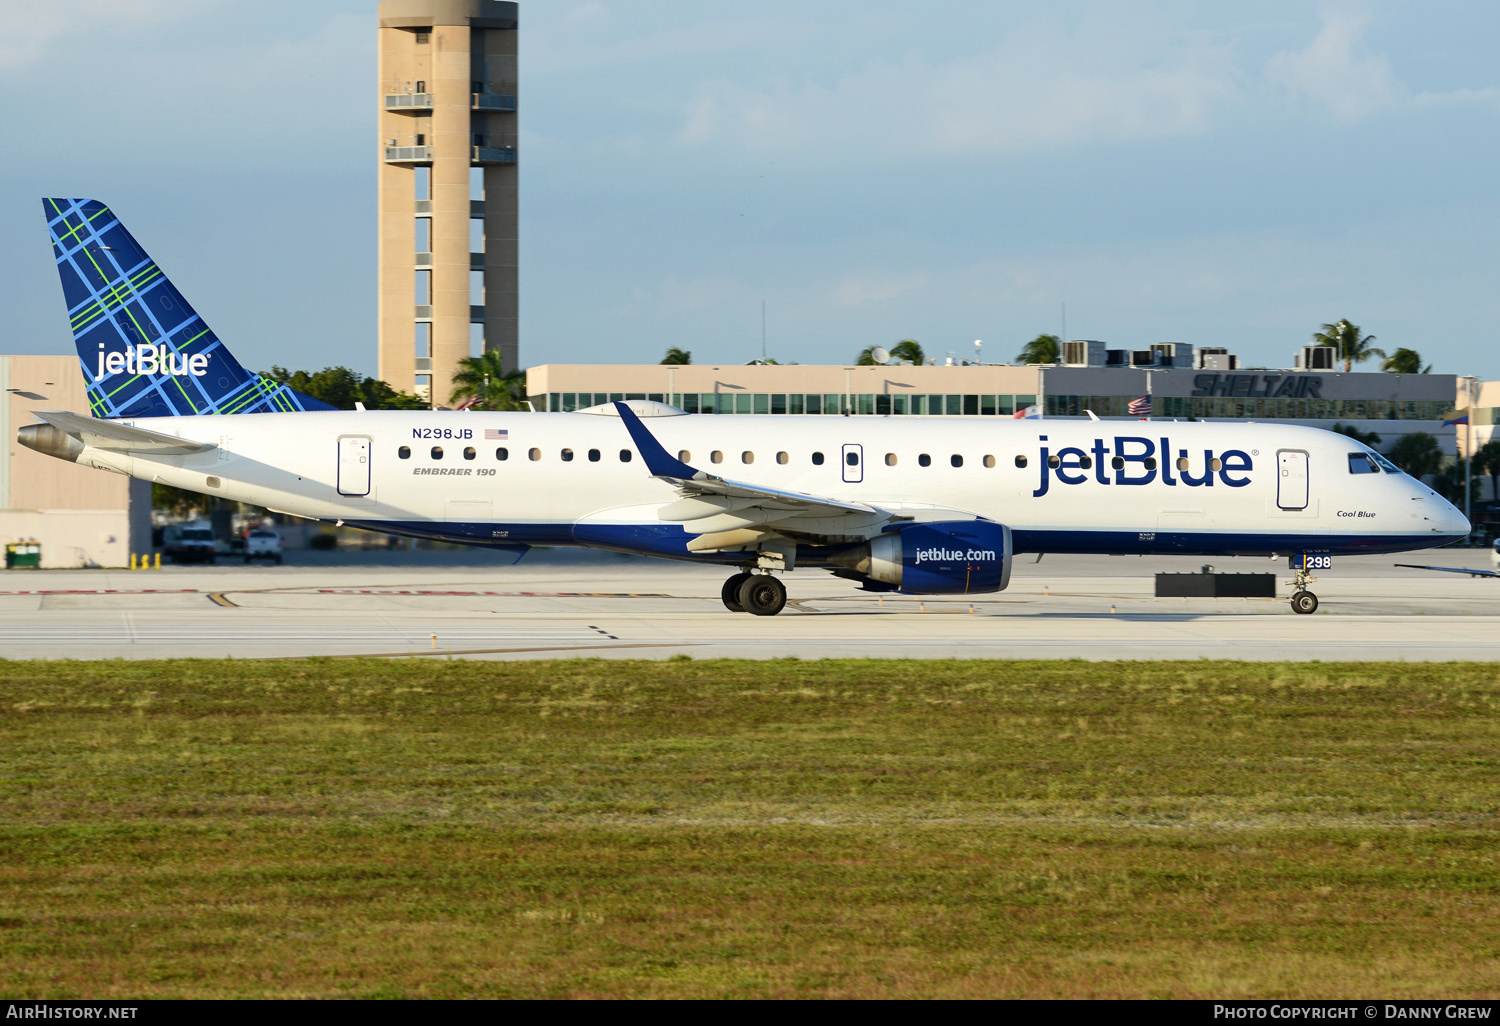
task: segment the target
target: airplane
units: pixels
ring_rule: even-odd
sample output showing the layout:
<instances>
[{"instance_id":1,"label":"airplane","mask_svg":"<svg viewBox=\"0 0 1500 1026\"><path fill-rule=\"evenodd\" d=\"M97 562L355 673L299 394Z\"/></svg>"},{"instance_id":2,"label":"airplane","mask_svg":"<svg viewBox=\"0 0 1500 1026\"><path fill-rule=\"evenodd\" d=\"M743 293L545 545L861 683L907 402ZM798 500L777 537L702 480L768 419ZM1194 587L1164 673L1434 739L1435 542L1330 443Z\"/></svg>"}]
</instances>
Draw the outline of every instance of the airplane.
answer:
<instances>
[{"instance_id":1,"label":"airplane","mask_svg":"<svg viewBox=\"0 0 1500 1026\"><path fill-rule=\"evenodd\" d=\"M1270 423L694 415L654 401L614 402L571 413L339 410L245 369L107 207L94 199L44 199L43 203L90 404L89 414L45 410L18 432L21 444L60 459L307 518L394 534L515 551L534 546L580 546L720 565L732 571L720 593L726 609L763 616L779 614L787 599L781 573L819 568L869 591L966 597L1004 590L1017 557L1035 553L1289 555L1294 571L1292 609L1311 614L1319 603L1306 585L1339 554L1410 551L1459 541L1471 530L1461 511L1365 445L1322 429Z\"/></svg>"}]
</instances>

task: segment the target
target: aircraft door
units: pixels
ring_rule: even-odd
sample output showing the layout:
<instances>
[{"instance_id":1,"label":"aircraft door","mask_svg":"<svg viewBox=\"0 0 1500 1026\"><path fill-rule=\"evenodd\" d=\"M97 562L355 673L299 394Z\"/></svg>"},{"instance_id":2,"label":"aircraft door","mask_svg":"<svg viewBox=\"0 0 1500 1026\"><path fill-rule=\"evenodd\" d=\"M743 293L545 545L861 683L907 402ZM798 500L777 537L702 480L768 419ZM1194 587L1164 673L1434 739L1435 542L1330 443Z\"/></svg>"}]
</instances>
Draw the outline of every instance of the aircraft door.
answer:
<instances>
[{"instance_id":1,"label":"aircraft door","mask_svg":"<svg viewBox=\"0 0 1500 1026\"><path fill-rule=\"evenodd\" d=\"M346 435L338 437L338 473L337 490L341 496L368 496L371 489L370 462L371 436L354 436Z\"/></svg>"},{"instance_id":2,"label":"aircraft door","mask_svg":"<svg viewBox=\"0 0 1500 1026\"><path fill-rule=\"evenodd\" d=\"M1305 510L1309 505L1308 454L1305 450L1279 450L1278 455L1278 482L1277 503L1279 508L1285 510Z\"/></svg>"},{"instance_id":3,"label":"aircraft door","mask_svg":"<svg viewBox=\"0 0 1500 1026\"><path fill-rule=\"evenodd\" d=\"M863 479L863 461L862 444L845 444L842 448L842 463L843 481L847 483L861 483Z\"/></svg>"}]
</instances>

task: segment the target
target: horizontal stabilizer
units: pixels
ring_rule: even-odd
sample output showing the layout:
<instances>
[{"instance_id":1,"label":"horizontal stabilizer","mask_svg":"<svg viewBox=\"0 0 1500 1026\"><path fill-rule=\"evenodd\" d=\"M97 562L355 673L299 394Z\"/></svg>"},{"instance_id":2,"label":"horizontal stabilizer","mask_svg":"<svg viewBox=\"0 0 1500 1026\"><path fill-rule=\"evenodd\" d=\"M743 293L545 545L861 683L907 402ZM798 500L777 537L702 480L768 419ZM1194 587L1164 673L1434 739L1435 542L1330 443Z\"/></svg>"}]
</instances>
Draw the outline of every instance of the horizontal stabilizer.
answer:
<instances>
[{"instance_id":1,"label":"horizontal stabilizer","mask_svg":"<svg viewBox=\"0 0 1500 1026\"><path fill-rule=\"evenodd\" d=\"M192 455L211 451L218 447L213 443L202 443L162 433L62 411L31 411L34 416L89 447L116 452L161 455Z\"/></svg>"}]
</instances>

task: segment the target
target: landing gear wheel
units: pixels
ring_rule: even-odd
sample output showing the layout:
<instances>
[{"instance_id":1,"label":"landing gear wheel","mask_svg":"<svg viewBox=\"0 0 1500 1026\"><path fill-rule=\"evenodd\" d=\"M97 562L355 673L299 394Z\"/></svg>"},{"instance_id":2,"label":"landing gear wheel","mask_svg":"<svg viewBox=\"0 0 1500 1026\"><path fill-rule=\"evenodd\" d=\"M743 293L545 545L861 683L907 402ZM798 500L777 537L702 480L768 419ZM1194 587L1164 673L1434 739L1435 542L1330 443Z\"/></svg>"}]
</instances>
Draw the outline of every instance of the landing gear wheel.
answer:
<instances>
[{"instance_id":1,"label":"landing gear wheel","mask_svg":"<svg viewBox=\"0 0 1500 1026\"><path fill-rule=\"evenodd\" d=\"M759 616L772 616L781 612L786 603L786 589L779 579L769 575L753 575L741 585L738 597L740 605L749 613Z\"/></svg>"},{"instance_id":2,"label":"landing gear wheel","mask_svg":"<svg viewBox=\"0 0 1500 1026\"><path fill-rule=\"evenodd\" d=\"M1297 591L1291 598L1291 607L1298 614L1312 614L1318 607L1318 599L1313 593L1306 591Z\"/></svg>"},{"instance_id":3,"label":"landing gear wheel","mask_svg":"<svg viewBox=\"0 0 1500 1026\"><path fill-rule=\"evenodd\" d=\"M745 607L740 603L739 594L742 586L751 579L751 574L742 572L730 577L723 585L721 591L721 599L728 610L734 612L746 612Z\"/></svg>"}]
</instances>

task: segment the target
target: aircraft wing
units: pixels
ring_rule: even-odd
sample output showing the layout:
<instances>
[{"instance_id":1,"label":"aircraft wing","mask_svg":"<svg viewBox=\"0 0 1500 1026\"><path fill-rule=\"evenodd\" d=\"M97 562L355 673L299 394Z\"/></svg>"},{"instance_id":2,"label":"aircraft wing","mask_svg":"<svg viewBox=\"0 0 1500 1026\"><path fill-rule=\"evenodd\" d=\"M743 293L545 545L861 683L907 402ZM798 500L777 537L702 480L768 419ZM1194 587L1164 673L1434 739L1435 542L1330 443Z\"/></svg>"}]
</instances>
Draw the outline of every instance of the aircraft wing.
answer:
<instances>
[{"instance_id":1,"label":"aircraft wing","mask_svg":"<svg viewBox=\"0 0 1500 1026\"><path fill-rule=\"evenodd\" d=\"M1500 578L1500 571L1471 568L1461 568L1408 564L1395 564L1393 566L1418 569L1467 574L1474 577Z\"/></svg>"},{"instance_id":2,"label":"aircraft wing","mask_svg":"<svg viewBox=\"0 0 1500 1026\"><path fill-rule=\"evenodd\" d=\"M746 547L771 534L823 542L859 540L877 532L881 524L915 518L871 505L767 487L747 482L725 479L692 467L670 455L625 403L616 402L616 408L652 476L676 486L681 498L658 511L662 520L682 522L686 531L699 536L688 543L690 552Z\"/></svg>"},{"instance_id":3,"label":"aircraft wing","mask_svg":"<svg viewBox=\"0 0 1500 1026\"><path fill-rule=\"evenodd\" d=\"M84 416L64 411L31 411L33 416L90 447L114 452L165 455L183 455L203 453L217 448L216 443L204 443L118 423Z\"/></svg>"}]
</instances>

